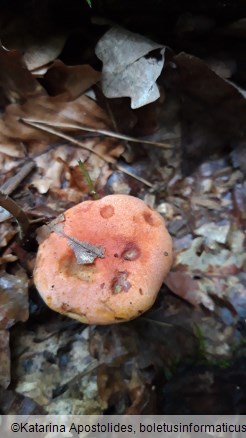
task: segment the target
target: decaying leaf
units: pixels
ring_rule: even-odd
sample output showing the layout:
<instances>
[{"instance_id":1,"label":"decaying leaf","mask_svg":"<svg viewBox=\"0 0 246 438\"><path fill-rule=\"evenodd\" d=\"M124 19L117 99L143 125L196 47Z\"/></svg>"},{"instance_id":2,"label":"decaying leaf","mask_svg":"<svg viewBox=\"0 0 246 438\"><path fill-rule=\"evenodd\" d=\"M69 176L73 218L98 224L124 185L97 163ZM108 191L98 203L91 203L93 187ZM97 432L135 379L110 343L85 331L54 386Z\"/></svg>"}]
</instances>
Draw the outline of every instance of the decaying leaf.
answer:
<instances>
[{"instance_id":1,"label":"decaying leaf","mask_svg":"<svg viewBox=\"0 0 246 438\"><path fill-rule=\"evenodd\" d=\"M233 273L242 267L244 262L246 259L246 255L244 252L232 253L229 249L223 248L218 247L213 250L207 251L204 247L204 238L200 237L194 239L190 248L177 255L176 261L176 265L183 265L187 267L192 271L207 273L220 273L225 275L229 273Z\"/></svg>"},{"instance_id":2,"label":"decaying leaf","mask_svg":"<svg viewBox=\"0 0 246 438\"><path fill-rule=\"evenodd\" d=\"M203 279L203 281L200 281L190 272L174 271L176 272L170 272L165 280L165 283L171 291L185 300L195 306L202 305L210 310L214 310L214 304L213 300L209 295L209 293L212 293L214 289L214 284L210 279L206 285L206 279Z\"/></svg>"},{"instance_id":3,"label":"decaying leaf","mask_svg":"<svg viewBox=\"0 0 246 438\"><path fill-rule=\"evenodd\" d=\"M174 57L174 61L177 67L178 75L172 77L174 90L178 91L182 97L181 102L182 149L183 159L182 165L184 174L191 174L199 164L216 153L225 154L227 150L234 147L239 143L245 142L246 136L245 122L246 114L246 102L245 97L238 87L219 76L206 65L203 61L198 58L185 53L180 53Z\"/></svg>"},{"instance_id":4,"label":"decaying leaf","mask_svg":"<svg viewBox=\"0 0 246 438\"><path fill-rule=\"evenodd\" d=\"M6 273L2 267L0 273L0 329L10 328L15 322L20 321L26 321L28 317L28 281L26 273L24 271L20 270L13 275Z\"/></svg>"},{"instance_id":5,"label":"decaying leaf","mask_svg":"<svg viewBox=\"0 0 246 438\"><path fill-rule=\"evenodd\" d=\"M102 246L99 246L93 245L85 241L80 241L77 239L66 236L68 240L69 244L73 251L76 257L77 263L80 264L90 264L94 262L94 261L97 257L102 258L104 258L105 250Z\"/></svg>"},{"instance_id":6,"label":"decaying leaf","mask_svg":"<svg viewBox=\"0 0 246 438\"><path fill-rule=\"evenodd\" d=\"M206 223L195 230L195 233L200 236L204 236L205 237L207 242L216 242L220 243L225 244L229 233L230 227L230 223L228 222L223 221L223 223L219 224L214 222Z\"/></svg>"},{"instance_id":7,"label":"decaying leaf","mask_svg":"<svg viewBox=\"0 0 246 438\"><path fill-rule=\"evenodd\" d=\"M58 95L63 93L67 93L69 97L69 101L75 99L85 92L88 89L98 82L102 74L95 70L89 65L65 66L60 60L56 60L48 71L43 79L43 83L45 87L49 94L53 96Z\"/></svg>"},{"instance_id":8,"label":"decaying leaf","mask_svg":"<svg viewBox=\"0 0 246 438\"><path fill-rule=\"evenodd\" d=\"M102 80L102 88L105 96L110 98L121 97L131 97L131 106L133 109L138 108L156 100L160 97L159 90L156 81L161 73L164 63L165 48L162 46L142 36L119 27L111 28L101 39L96 46L96 54L103 63ZM157 50L160 52L157 54L150 53Z\"/></svg>"},{"instance_id":9,"label":"decaying leaf","mask_svg":"<svg viewBox=\"0 0 246 438\"><path fill-rule=\"evenodd\" d=\"M17 342L17 328L14 328L13 341L13 349L18 355L13 360L17 381L16 391L20 394L25 395L44 408L50 414L91 414L101 413L102 403L98 394L96 376L97 362L88 352L88 330L78 323L71 323L67 320L57 319L51 315L46 320L46 324L36 325L33 331L28 330L24 325L19 329L18 333L21 343Z\"/></svg>"},{"instance_id":10,"label":"decaying leaf","mask_svg":"<svg viewBox=\"0 0 246 438\"><path fill-rule=\"evenodd\" d=\"M10 360L9 337L8 329L18 321L26 321L28 317L28 289L27 276L24 271L20 270L14 275L7 274L4 269L5 268L0 267L0 386L7 388L10 382Z\"/></svg>"},{"instance_id":11,"label":"decaying leaf","mask_svg":"<svg viewBox=\"0 0 246 438\"><path fill-rule=\"evenodd\" d=\"M9 105L3 117L0 121L0 145L5 143L6 138L8 138L8 143L13 145L5 151L11 155L13 147L14 152L23 142L31 148L35 148L40 147L40 143L44 147L48 144L53 143L58 140L56 135L46 131L36 129L26 124L22 123L20 119L30 119L39 120L45 122L46 120L50 123L71 123L83 124L87 126L104 129L111 129L111 124L106 114L98 104L91 99L83 95L69 102L63 94L55 97L45 96L34 99L30 99L23 105ZM105 155L108 159L112 154L112 161L116 160L113 157L117 156L123 152L124 148L123 144L113 139L108 139L100 141L97 136L85 141L85 144L90 144L91 148L102 149L101 155ZM75 137L76 130L67 128L66 132L73 132L70 136Z\"/></svg>"},{"instance_id":12,"label":"decaying leaf","mask_svg":"<svg viewBox=\"0 0 246 438\"><path fill-rule=\"evenodd\" d=\"M9 332L6 330L0 330L0 387L5 388L7 388L10 382L10 358L9 337Z\"/></svg>"},{"instance_id":13,"label":"decaying leaf","mask_svg":"<svg viewBox=\"0 0 246 438\"><path fill-rule=\"evenodd\" d=\"M84 265L93 263L96 258L104 258L105 250L103 246L93 245L88 242L79 240L75 238L71 237L64 233L63 229L64 227L63 220L64 222L64 216L60 215L56 220L52 222L49 226L50 231L53 231L59 235L66 238L70 247L71 247L75 255L78 264Z\"/></svg>"},{"instance_id":14,"label":"decaying leaf","mask_svg":"<svg viewBox=\"0 0 246 438\"><path fill-rule=\"evenodd\" d=\"M42 41L27 41L26 44L20 44L20 48L24 53L23 58L27 66L30 71L34 71L41 68L45 66L56 59L61 52L64 46L66 39L66 34L63 35L51 36Z\"/></svg>"},{"instance_id":15,"label":"decaying leaf","mask_svg":"<svg viewBox=\"0 0 246 438\"><path fill-rule=\"evenodd\" d=\"M0 224L0 249L5 247L10 241L17 232L17 230L9 223L5 222ZM9 218L9 214L8 217L4 216L3 218L1 215L1 221L4 221ZM3 208L0 212L1 214L2 212L3 209L4 211L4 212L8 211L4 209Z\"/></svg>"},{"instance_id":16,"label":"decaying leaf","mask_svg":"<svg viewBox=\"0 0 246 438\"><path fill-rule=\"evenodd\" d=\"M2 414L9 415L40 415L45 414L45 410L31 399L27 397L21 395L12 390L1 388L0 395L0 401Z\"/></svg>"},{"instance_id":17,"label":"decaying leaf","mask_svg":"<svg viewBox=\"0 0 246 438\"><path fill-rule=\"evenodd\" d=\"M5 49L0 45L0 61L1 65L0 76L0 88L1 92L0 105L3 109L7 104L12 103L20 103L27 100L29 98L40 95L46 94L44 90L40 85L33 77L26 67L24 62L20 53L14 50L9 51Z\"/></svg>"}]
</instances>

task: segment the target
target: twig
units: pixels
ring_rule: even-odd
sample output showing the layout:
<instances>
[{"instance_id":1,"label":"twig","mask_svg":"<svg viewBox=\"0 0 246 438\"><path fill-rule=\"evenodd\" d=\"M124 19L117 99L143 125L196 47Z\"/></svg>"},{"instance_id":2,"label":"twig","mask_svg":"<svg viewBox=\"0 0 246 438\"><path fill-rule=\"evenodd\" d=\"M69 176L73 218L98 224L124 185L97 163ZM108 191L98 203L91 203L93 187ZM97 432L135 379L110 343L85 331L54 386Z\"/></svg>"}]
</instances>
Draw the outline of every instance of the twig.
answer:
<instances>
[{"instance_id":1,"label":"twig","mask_svg":"<svg viewBox=\"0 0 246 438\"><path fill-rule=\"evenodd\" d=\"M7 180L0 188L1 193L6 195L10 195L26 177L34 168L36 165L34 161L30 160L29 161L25 163L17 173L17 174Z\"/></svg>"},{"instance_id":2,"label":"twig","mask_svg":"<svg viewBox=\"0 0 246 438\"><path fill-rule=\"evenodd\" d=\"M91 362L85 370L79 373L72 378L67 382L62 385L61 385L56 389L56 393L60 394L61 393L65 392L67 389L71 388L71 386L79 380L80 380L87 375L92 373L99 367L100 363L94 360L94 361ZM57 396L53 397L56 398L56 397Z\"/></svg>"},{"instance_id":3,"label":"twig","mask_svg":"<svg viewBox=\"0 0 246 438\"><path fill-rule=\"evenodd\" d=\"M150 323L158 325L162 327L174 327L174 324L170 323L167 323L157 320L145 317L146 316L142 316L141 319L142 320L144 320Z\"/></svg>"},{"instance_id":4,"label":"twig","mask_svg":"<svg viewBox=\"0 0 246 438\"><path fill-rule=\"evenodd\" d=\"M83 143L77 140L76 140L72 137L54 129L48 126L52 125L47 123L47 127L43 121L43 123L30 121L29 119L21 119L24 123L45 132L48 132L60 138L62 138L77 146L94 154L107 163L114 166L114 167L127 175L132 177L150 187L154 187L151 183L144 179L135 175L132 173L127 171L122 167L116 164L114 164L113 160L109 159L92 148L83 144Z\"/></svg>"},{"instance_id":5,"label":"twig","mask_svg":"<svg viewBox=\"0 0 246 438\"><path fill-rule=\"evenodd\" d=\"M23 210L17 205L15 201L14 201L7 195L0 192L0 205L9 212L11 213L17 222L19 226L19 234L21 239L23 239L27 233L30 224L27 216Z\"/></svg>"},{"instance_id":6,"label":"twig","mask_svg":"<svg viewBox=\"0 0 246 438\"><path fill-rule=\"evenodd\" d=\"M17 173L17 174L7 180L0 188L0 206L6 210L14 217L17 222L19 227L19 233L21 241L25 236L29 228L30 224L29 220L27 216L23 210L18 205L15 201L10 198L9 196L18 186L28 174L32 171L35 166L35 162L29 159L23 166Z\"/></svg>"},{"instance_id":7,"label":"twig","mask_svg":"<svg viewBox=\"0 0 246 438\"><path fill-rule=\"evenodd\" d=\"M28 119L22 118L24 119L20 119L25 123L35 126L37 126L37 124L42 125L49 126L57 128L74 129L85 131L92 132L96 134L119 139L133 142L137 143L141 143L155 146L166 149L174 149L170 144L160 142L156 142L148 140L137 139L137 138L125 135L110 131L106 130L101 130L93 128L88 127L83 125L79 125L66 123L51 123L47 121Z\"/></svg>"},{"instance_id":8,"label":"twig","mask_svg":"<svg viewBox=\"0 0 246 438\"><path fill-rule=\"evenodd\" d=\"M128 171L123 167L119 165L115 165L116 169L126 174L127 175L132 177L141 182L147 186L151 188L155 187L150 182L143 178L134 174L129 171Z\"/></svg>"},{"instance_id":9,"label":"twig","mask_svg":"<svg viewBox=\"0 0 246 438\"><path fill-rule=\"evenodd\" d=\"M50 126L54 126L48 123L47 124L39 122L31 121L28 119L19 119L26 124L48 133L50 133L56 136L64 139L75 145L80 147L92 153L93 153L101 159L106 162L112 164L112 160L108 159L98 152L94 150L90 147L85 145L81 142L68 135L65 134L52 128L47 127Z\"/></svg>"}]
</instances>

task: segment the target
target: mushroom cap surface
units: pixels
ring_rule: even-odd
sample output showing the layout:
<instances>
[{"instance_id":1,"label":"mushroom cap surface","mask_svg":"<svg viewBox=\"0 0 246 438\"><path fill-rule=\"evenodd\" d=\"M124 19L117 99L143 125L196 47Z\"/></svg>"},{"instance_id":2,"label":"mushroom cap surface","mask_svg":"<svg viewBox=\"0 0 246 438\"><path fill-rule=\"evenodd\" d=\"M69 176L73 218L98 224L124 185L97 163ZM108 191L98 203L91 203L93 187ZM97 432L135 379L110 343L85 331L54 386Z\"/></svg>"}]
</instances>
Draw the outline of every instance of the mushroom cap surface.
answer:
<instances>
[{"instance_id":1,"label":"mushroom cap surface","mask_svg":"<svg viewBox=\"0 0 246 438\"><path fill-rule=\"evenodd\" d=\"M152 306L165 277L170 269L172 262L172 240L165 226L163 218L141 200L132 196L115 194L107 196L99 200L93 201L85 201L71 208L65 212L60 222L39 247L34 274L34 279L37 289L48 306L56 311L88 324L109 324L127 321L135 318L143 313ZM81 264L80 259L88 250L87 245L99 254L91 263Z\"/></svg>"}]
</instances>

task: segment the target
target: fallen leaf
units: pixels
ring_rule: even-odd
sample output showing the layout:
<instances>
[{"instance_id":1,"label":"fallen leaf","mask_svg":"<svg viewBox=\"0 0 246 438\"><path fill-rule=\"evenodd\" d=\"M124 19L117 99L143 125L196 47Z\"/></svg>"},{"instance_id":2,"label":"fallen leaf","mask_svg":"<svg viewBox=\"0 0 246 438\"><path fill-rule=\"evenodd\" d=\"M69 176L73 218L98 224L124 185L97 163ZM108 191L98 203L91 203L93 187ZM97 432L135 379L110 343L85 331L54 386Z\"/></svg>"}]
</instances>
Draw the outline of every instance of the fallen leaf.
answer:
<instances>
[{"instance_id":1,"label":"fallen leaf","mask_svg":"<svg viewBox=\"0 0 246 438\"><path fill-rule=\"evenodd\" d=\"M0 248L4 248L11 240L17 233L16 229L9 223L7 222L3 223L0 223ZM1 215L1 221L4 221L10 217L5 218L7 217L6 216L2 217ZM6 211L4 208L3 210L6 212Z\"/></svg>"},{"instance_id":2,"label":"fallen leaf","mask_svg":"<svg viewBox=\"0 0 246 438\"><path fill-rule=\"evenodd\" d=\"M0 88L1 92L0 103L0 107L3 108L10 103L22 103L29 98L36 96L44 95L45 91L33 77L26 67L21 54L13 49L9 51L5 49L0 44L0 61L1 65L0 76Z\"/></svg>"},{"instance_id":3,"label":"fallen leaf","mask_svg":"<svg viewBox=\"0 0 246 438\"><path fill-rule=\"evenodd\" d=\"M214 310L214 303L212 298L208 294L209 290L212 293L214 290L214 285L212 281L210 281L210 289L206 289L202 288L202 282L198 280L193 278L194 277L191 272L187 272L177 271L174 272L170 271L165 280L166 286L174 293L178 296L195 306L202 304L211 311Z\"/></svg>"},{"instance_id":4,"label":"fallen leaf","mask_svg":"<svg viewBox=\"0 0 246 438\"><path fill-rule=\"evenodd\" d=\"M222 223L213 223L215 222L206 223L194 230L195 234L205 237L207 242L212 242L214 241L220 243L225 244L229 233L230 227L230 223L228 222L223 221Z\"/></svg>"},{"instance_id":5,"label":"fallen leaf","mask_svg":"<svg viewBox=\"0 0 246 438\"><path fill-rule=\"evenodd\" d=\"M241 252L237 253L233 253L228 249L219 247L214 250L207 251L204 247L204 238L198 237L193 240L191 247L177 255L176 258L175 266L183 265L191 271L199 272L203 273L212 274L228 275L230 273L234 273L238 271L243 265L246 259L246 254Z\"/></svg>"},{"instance_id":6,"label":"fallen leaf","mask_svg":"<svg viewBox=\"0 0 246 438\"><path fill-rule=\"evenodd\" d=\"M216 153L223 155L240 142L244 142L246 138L245 117L246 119L246 101L244 96L240 89L233 84L219 76L206 65L203 61L198 58L185 53L180 53L173 58L177 69L170 71L170 80L173 81L172 88L179 92L182 97L181 102L181 121L182 135L181 139L182 153L182 171L187 175L193 172L198 165Z\"/></svg>"},{"instance_id":7,"label":"fallen leaf","mask_svg":"<svg viewBox=\"0 0 246 438\"><path fill-rule=\"evenodd\" d=\"M84 95L83 95L72 101L68 101L66 97L64 95L55 97L47 96L42 96L35 99L29 99L24 105L9 105L5 113L0 121L0 143L4 144L6 138L8 138L8 143L13 145L5 152L11 154L23 143L29 147L30 152L32 147L36 151L38 146L43 145L43 148L49 144L58 140L56 135L46 131L37 129L21 122L20 119L30 119L39 120L43 122L47 121L52 127L52 123L56 124L58 123L83 125L97 129L111 129L111 123L107 115L104 111L96 102ZM109 138L100 140L96 135L90 139L87 139L84 144L94 148L108 159L112 158L112 162L123 152L124 148L123 144L113 138ZM60 132L70 132L72 137L75 138L76 128L67 128ZM78 131L80 135L84 132L81 129Z\"/></svg>"},{"instance_id":8,"label":"fallen leaf","mask_svg":"<svg viewBox=\"0 0 246 438\"><path fill-rule=\"evenodd\" d=\"M100 80L101 74L88 65L65 66L60 60L56 60L48 71L44 77L42 82L45 88L51 96L55 96L66 92L68 96L68 100L74 100L82 94L88 89L95 84Z\"/></svg>"},{"instance_id":9,"label":"fallen leaf","mask_svg":"<svg viewBox=\"0 0 246 438\"><path fill-rule=\"evenodd\" d=\"M21 395L12 390L7 390L2 388L0 392L0 401L2 414L9 415L41 415L45 414L45 410L37 404L31 399L27 397Z\"/></svg>"},{"instance_id":10,"label":"fallen leaf","mask_svg":"<svg viewBox=\"0 0 246 438\"><path fill-rule=\"evenodd\" d=\"M26 44L21 44L16 48L24 52L23 58L26 64L28 69L31 71L39 69L45 66L56 59L61 52L63 48L67 38L65 34L63 35L51 36L47 37L41 41L27 41Z\"/></svg>"},{"instance_id":11,"label":"fallen leaf","mask_svg":"<svg viewBox=\"0 0 246 438\"><path fill-rule=\"evenodd\" d=\"M109 98L122 97L131 97L131 106L133 109L138 108L154 101L160 97L160 93L156 81L161 73L164 63L165 48L161 45L154 42L142 36L119 27L111 28L99 41L95 51L99 59L103 62L102 81L102 88L105 96ZM159 50L157 54L151 52Z\"/></svg>"},{"instance_id":12,"label":"fallen leaf","mask_svg":"<svg viewBox=\"0 0 246 438\"><path fill-rule=\"evenodd\" d=\"M5 329L9 329L16 321L26 321L28 317L28 290L27 275L23 270L19 270L14 276L6 273L3 267L0 267L0 386L7 388L10 382L10 360L9 337L9 332Z\"/></svg>"},{"instance_id":13,"label":"fallen leaf","mask_svg":"<svg viewBox=\"0 0 246 438\"><path fill-rule=\"evenodd\" d=\"M28 279L26 273L21 269L14 274L16 275L11 275L5 272L4 268L0 268L0 293L0 329L5 329L9 328L18 321L26 321L28 317Z\"/></svg>"},{"instance_id":14,"label":"fallen leaf","mask_svg":"<svg viewBox=\"0 0 246 438\"><path fill-rule=\"evenodd\" d=\"M99 246L93 245L85 241L79 241L78 239L72 238L68 236L64 236L68 239L69 245L72 249L76 257L77 263L82 265L89 264L93 263L96 258L104 258L105 249L101 246Z\"/></svg>"},{"instance_id":15,"label":"fallen leaf","mask_svg":"<svg viewBox=\"0 0 246 438\"><path fill-rule=\"evenodd\" d=\"M5 388L9 387L10 381L10 358L9 337L9 332L6 330L0 330L0 387Z\"/></svg>"},{"instance_id":16,"label":"fallen leaf","mask_svg":"<svg viewBox=\"0 0 246 438\"><path fill-rule=\"evenodd\" d=\"M208 197L197 196L193 196L189 199L191 199L191 203L196 205L205 207L212 210L216 210L220 211L221 209L221 202L215 200Z\"/></svg>"}]
</instances>

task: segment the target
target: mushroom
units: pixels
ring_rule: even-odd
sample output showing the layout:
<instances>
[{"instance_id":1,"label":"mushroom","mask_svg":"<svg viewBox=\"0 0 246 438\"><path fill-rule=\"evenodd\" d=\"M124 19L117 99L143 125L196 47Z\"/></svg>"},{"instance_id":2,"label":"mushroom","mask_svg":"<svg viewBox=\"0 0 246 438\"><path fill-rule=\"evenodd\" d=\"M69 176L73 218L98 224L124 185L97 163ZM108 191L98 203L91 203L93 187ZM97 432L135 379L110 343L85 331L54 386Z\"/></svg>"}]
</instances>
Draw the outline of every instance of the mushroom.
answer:
<instances>
[{"instance_id":1,"label":"mushroom","mask_svg":"<svg viewBox=\"0 0 246 438\"><path fill-rule=\"evenodd\" d=\"M34 274L34 279L37 289L48 306L58 312L88 324L107 324L123 322L136 318L150 308L154 302L166 275L170 269L172 262L172 242L162 217L140 199L127 195L116 194L107 196L99 200L94 200L85 201L69 209L50 226L51 233L39 246Z\"/></svg>"}]
</instances>

